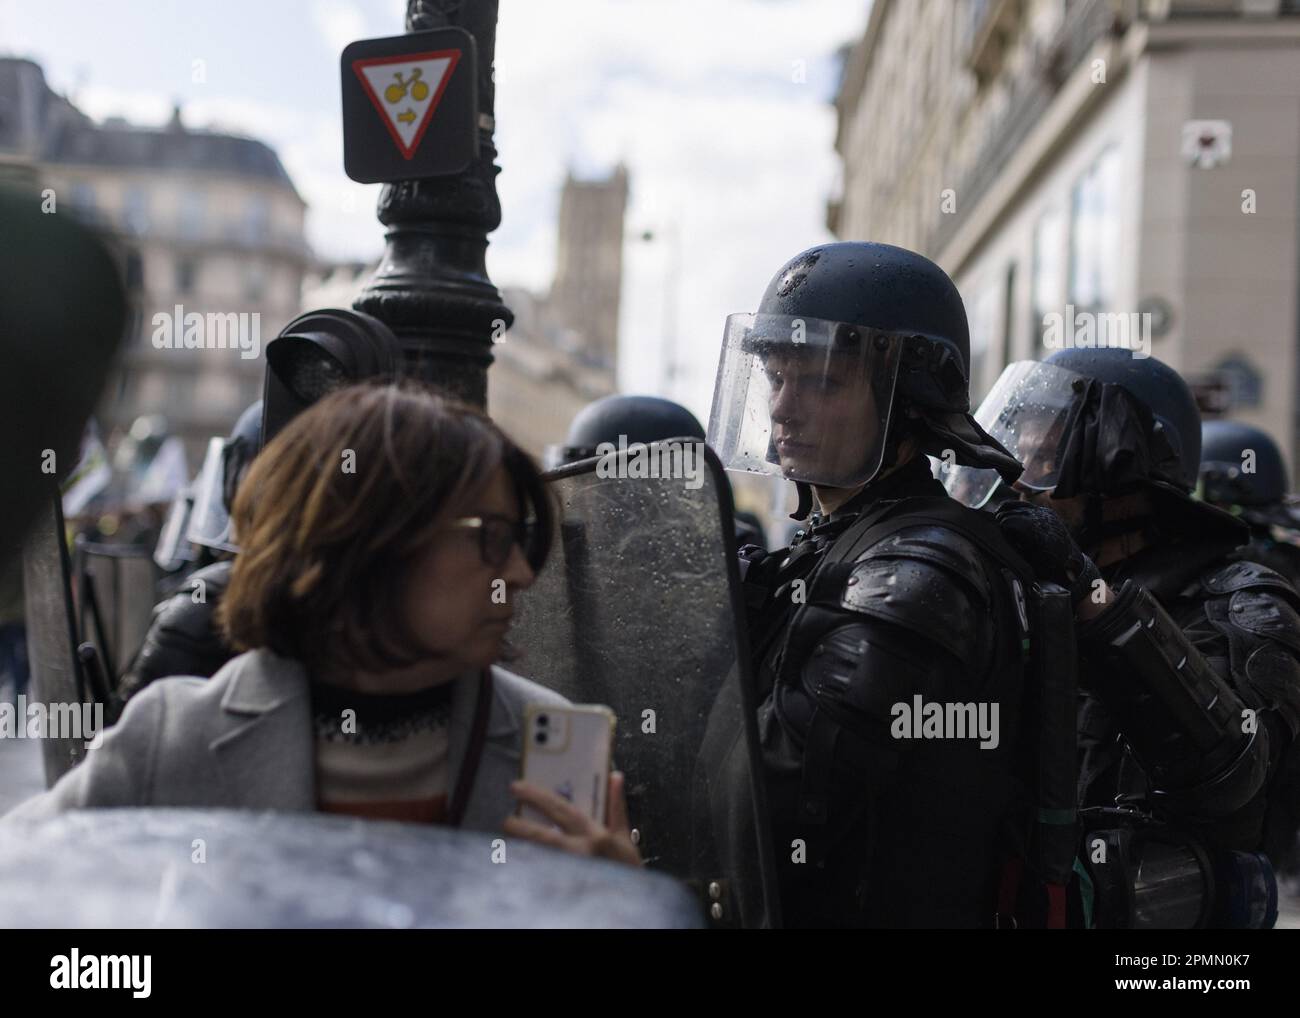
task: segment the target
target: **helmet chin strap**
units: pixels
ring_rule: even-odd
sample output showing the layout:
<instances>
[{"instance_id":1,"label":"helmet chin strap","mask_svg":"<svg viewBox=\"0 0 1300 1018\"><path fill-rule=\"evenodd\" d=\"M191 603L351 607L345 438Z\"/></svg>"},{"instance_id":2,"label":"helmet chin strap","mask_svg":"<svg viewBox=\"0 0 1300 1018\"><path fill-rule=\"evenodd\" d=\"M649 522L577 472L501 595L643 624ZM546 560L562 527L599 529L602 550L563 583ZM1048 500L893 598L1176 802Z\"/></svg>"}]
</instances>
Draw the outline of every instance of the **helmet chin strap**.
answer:
<instances>
[{"instance_id":1,"label":"helmet chin strap","mask_svg":"<svg viewBox=\"0 0 1300 1018\"><path fill-rule=\"evenodd\" d=\"M807 519L812 509L813 502L811 485L802 481L795 481L799 501L795 511L790 514L790 518L801 523Z\"/></svg>"}]
</instances>

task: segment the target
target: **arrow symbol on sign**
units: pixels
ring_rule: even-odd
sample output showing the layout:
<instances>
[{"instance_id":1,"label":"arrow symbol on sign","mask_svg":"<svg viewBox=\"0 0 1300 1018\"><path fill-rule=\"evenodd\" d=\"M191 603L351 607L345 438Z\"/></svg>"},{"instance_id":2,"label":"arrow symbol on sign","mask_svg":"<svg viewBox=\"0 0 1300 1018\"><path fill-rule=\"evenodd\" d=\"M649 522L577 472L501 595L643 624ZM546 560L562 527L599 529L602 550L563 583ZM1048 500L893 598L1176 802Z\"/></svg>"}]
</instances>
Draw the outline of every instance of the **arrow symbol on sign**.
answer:
<instances>
[{"instance_id":1,"label":"arrow symbol on sign","mask_svg":"<svg viewBox=\"0 0 1300 1018\"><path fill-rule=\"evenodd\" d=\"M459 50L449 49L352 61L352 68L405 160L412 158L422 139L461 55ZM404 98L407 102L407 107L398 113L391 106Z\"/></svg>"}]
</instances>

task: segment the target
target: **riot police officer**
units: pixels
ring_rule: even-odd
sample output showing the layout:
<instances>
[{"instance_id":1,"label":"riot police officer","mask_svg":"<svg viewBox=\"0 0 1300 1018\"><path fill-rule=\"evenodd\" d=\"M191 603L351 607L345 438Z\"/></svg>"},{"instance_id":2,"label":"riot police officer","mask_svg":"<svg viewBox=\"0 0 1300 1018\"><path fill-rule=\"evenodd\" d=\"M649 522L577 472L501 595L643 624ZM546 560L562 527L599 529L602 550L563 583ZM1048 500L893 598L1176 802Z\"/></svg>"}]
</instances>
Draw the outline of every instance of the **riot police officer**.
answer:
<instances>
[{"instance_id":1,"label":"riot police officer","mask_svg":"<svg viewBox=\"0 0 1300 1018\"><path fill-rule=\"evenodd\" d=\"M621 436L627 445L656 442L674 438L690 438L703 441L706 433L696 418L686 407L667 399L653 396L616 394L600 398L588 404L573 417L563 445L547 447L543 464L548 470L598 455L598 447L606 443L617 446Z\"/></svg>"},{"instance_id":2,"label":"riot police officer","mask_svg":"<svg viewBox=\"0 0 1300 1018\"><path fill-rule=\"evenodd\" d=\"M766 289L757 312L727 319L709 433L710 442L727 468L771 474L797 483L805 526L789 549L742 552L757 689L759 733L786 925L801 926L972 927L995 924L1005 858L1015 851L1003 836L1018 815L1022 783L1017 760L1023 678L1025 565L1004 542L991 517L961 507L931 475L925 454L994 469L1014 481L1020 465L968 415L969 336L964 308L954 284L938 266L911 251L876 243L834 243L806 250L781 268ZM986 737L920 721L965 706L994 721Z\"/></svg>"},{"instance_id":3,"label":"riot police officer","mask_svg":"<svg viewBox=\"0 0 1300 1018\"><path fill-rule=\"evenodd\" d=\"M119 693L125 700L158 678L175 675L209 677L237 653L227 645L215 623L216 610L229 583L233 555L239 550L230 526L230 509L240 481L261 446L262 404L260 400L244 409L226 440L213 439L195 484L186 537L208 559L180 583L169 598L155 607L153 620L138 654L120 681Z\"/></svg>"},{"instance_id":4,"label":"riot police officer","mask_svg":"<svg viewBox=\"0 0 1300 1018\"><path fill-rule=\"evenodd\" d=\"M1270 436L1261 429L1240 422L1217 420L1203 423L1199 492L1204 501L1238 515L1250 528L1250 542L1235 553L1235 557L1268 566L1285 576L1295 585L1300 582L1300 521L1284 501L1288 486L1287 472L1280 450Z\"/></svg>"},{"instance_id":5,"label":"riot police officer","mask_svg":"<svg viewBox=\"0 0 1300 1018\"><path fill-rule=\"evenodd\" d=\"M1052 561L1095 560L1101 575L1079 609L1080 687L1085 691L1080 714L1080 800L1092 810L1136 807L1123 821L1150 830L1153 820L1177 828L1182 861L1201 857L1219 885L1264 888L1271 880L1256 852L1277 860L1293 841L1296 821L1294 739L1300 724L1300 597L1276 571L1233 556L1247 534L1235 518L1192 497L1200 461L1201 423L1193 395L1177 373L1154 358L1115 348L1060 350L1042 363L1023 362L1009 366L979 411L979 421L1016 453L1026 469L1015 484L1030 502L999 506L998 517L1015 545L1040 568L1050 571ZM1267 891L1261 897L1217 900L1170 922L1267 925ZM960 469L951 482L977 504L998 480L986 472L982 483Z\"/></svg>"},{"instance_id":6,"label":"riot police officer","mask_svg":"<svg viewBox=\"0 0 1300 1018\"><path fill-rule=\"evenodd\" d=\"M627 446L684 438L705 441L705 431L695 416L685 407L668 399L652 396L618 394L600 398L584 407L572 420L563 445L548 446L544 456L545 469L551 470L598 455L602 444L618 448L621 442ZM736 546L754 545L761 548L765 542L761 520L752 512L736 509L734 513Z\"/></svg>"}]
</instances>

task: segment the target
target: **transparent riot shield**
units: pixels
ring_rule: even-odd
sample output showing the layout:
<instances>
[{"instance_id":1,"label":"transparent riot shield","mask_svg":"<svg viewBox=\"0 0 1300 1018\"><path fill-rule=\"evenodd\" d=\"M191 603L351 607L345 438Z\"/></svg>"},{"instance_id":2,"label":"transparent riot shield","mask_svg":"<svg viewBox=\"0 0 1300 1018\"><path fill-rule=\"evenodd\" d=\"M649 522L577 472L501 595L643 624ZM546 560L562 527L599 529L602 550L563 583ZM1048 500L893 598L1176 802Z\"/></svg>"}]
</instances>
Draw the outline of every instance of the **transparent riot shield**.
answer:
<instances>
[{"instance_id":1,"label":"transparent riot shield","mask_svg":"<svg viewBox=\"0 0 1300 1018\"><path fill-rule=\"evenodd\" d=\"M28 649L31 678L29 704L44 704L47 711L56 705L79 704L89 701L77 653L77 639L69 575L69 558L64 537L64 522L58 492L51 485L51 492L28 533L23 546L24 593ZM44 769L47 786L51 786L86 755L85 741L77 738L45 739L42 743Z\"/></svg>"},{"instance_id":2,"label":"transparent riot shield","mask_svg":"<svg viewBox=\"0 0 1300 1018\"><path fill-rule=\"evenodd\" d=\"M512 642L522 655L511 667L577 702L606 704L616 712L615 763L625 774L630 817L646 865L694 886L711 925L756 927L779 924L772 856L757 750L755 700L735 555L731 490L718 459L703 443L682 439L624 449L568 466L547 475L560 506L558 539L546 568L519 602Z\"/></svg>"},{"instance_id":3,"label":"transparent riot shield","mask_svg":"<svg viewBox=\"0 0 1300 1018\"><path fill-rule=\"evenodd\" d=\"M149 549L144 546L99 544L79 538L76 543L75 574L79 638L95 646L104 664L106 673L113 685L130 663L141 646L150 625L157 596L158 569Z\"/></svg>"},{"instance_id":4,"label":"transparent riot shield","mask_svg":"<svg viewBox=\"0 0 1300 1018\"><path fill-rule=\"evenodd\" d=\"M667 877L600 860L576 856L520 840L502 841L497 833L322 815L209 809L98 809L67 812L49 820L0 822L0 928L541 928L691 928L703 925L689 891ZM204 865L178 866L176 859L190 859L202 843Z\"/></svg>"}]
</instances>

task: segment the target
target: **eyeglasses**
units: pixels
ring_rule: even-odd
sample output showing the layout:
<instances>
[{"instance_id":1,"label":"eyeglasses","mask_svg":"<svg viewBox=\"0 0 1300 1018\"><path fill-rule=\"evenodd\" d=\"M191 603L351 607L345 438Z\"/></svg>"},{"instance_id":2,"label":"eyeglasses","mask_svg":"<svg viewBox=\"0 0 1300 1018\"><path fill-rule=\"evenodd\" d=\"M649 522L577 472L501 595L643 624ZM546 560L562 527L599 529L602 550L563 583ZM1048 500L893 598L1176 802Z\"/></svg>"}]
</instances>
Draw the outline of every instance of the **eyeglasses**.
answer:
<instances>
[{"instance_id":1,"label":"eyeglasses","mask_svg":"<svg viewBox=\"0 0 1300 1018\"><path fill-rule=\"evenodd\" d=\"M507 563L514 545L518 545L527 558L535 545L537 526L535 521L516 521L505 516L487 516L463 517L451 521L451 527L477 529L481 559L485 564L494 568L501 568Z\"/></svg>"}]
</instances>

